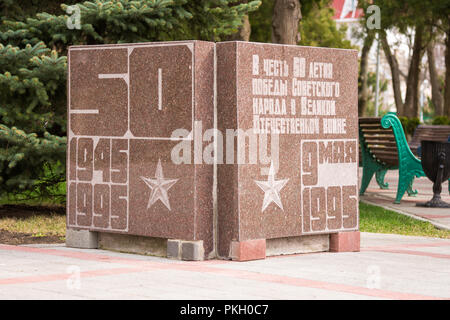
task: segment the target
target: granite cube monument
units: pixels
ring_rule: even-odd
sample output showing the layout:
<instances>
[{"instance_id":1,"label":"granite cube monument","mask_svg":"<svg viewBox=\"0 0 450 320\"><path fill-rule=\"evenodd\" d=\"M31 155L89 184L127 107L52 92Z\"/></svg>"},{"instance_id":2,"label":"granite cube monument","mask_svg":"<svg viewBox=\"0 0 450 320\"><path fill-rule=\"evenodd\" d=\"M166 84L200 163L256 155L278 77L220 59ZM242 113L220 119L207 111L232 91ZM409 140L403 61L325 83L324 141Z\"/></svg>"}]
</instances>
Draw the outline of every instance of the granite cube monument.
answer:
<instances>
[{"instance_id":1,"label":"granite cube monument","mask_svg":"<svg viewBox=\"0 0 450 320\"><path fill-rule=\"evenodd\" d=\"M71 47L69 51L68 107L67 206L68 246L93 247L94 238L106 248L120 249L138 241L140 249L149 240L154 239L150 247L163 243L168 257L189 260L200 260L210 258L227 258L245 260L264 258L268 255L317 251L359 251L357 176L358 151L357 128L357 51L239 42L214 43L198 41L175 42Z\"/></svg>"}]
</instances>

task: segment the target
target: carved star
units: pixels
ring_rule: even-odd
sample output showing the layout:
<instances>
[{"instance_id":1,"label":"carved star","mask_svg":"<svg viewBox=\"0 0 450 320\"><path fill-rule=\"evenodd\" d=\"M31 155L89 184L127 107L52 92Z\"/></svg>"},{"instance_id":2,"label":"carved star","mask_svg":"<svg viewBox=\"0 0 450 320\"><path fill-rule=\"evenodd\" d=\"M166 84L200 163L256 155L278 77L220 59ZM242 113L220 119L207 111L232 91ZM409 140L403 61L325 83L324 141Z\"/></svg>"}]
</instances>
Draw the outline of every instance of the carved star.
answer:
<instances>
[{"instance_id":1,"label":"carved star","mask_svg":"<svg viewBox=\"0 0 450 320\"><path fill-rule=\"evenodd\" d=\"M147 185L151 190L151 194L148 202L147 209L148 209L155 203L159 200L170 210L171 210L170 204L167 191L179 180L177 179L165 179L164 177L160 159L159 159L156 170L154 179L148 178L141 176L141 178Z\"/></svg>"},{"instance_id":2,"label":"carved star","mask_svg":"<svg viewBox=\"0 0 450 320\"><path fill-rule=\"evenodd\" d=\"M275 180L275 171L272 161L269 171L268 180L266 181L259 181L253 180L264 192L264 197L262 209L262 213L268 207L270 203L274 202L277 206L283 210L283 206L281 201L280 194L281 189L285 186L289 179Z\"/></svg>"}]
</instances>

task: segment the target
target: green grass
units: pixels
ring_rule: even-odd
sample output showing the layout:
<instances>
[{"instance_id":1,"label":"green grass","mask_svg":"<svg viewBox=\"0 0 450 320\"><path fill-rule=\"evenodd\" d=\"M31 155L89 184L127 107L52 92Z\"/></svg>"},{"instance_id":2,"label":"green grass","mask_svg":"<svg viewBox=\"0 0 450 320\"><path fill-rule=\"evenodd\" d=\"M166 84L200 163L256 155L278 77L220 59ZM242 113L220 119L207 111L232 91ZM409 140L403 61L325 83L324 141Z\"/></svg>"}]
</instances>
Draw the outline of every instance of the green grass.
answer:
<instances>
[{"instance_id":1,"label":"green grass","mask_svg":"<svg viewBox=\"0 0 450 320\"><path fill-rule=\"evenodd\" d=\"M6 217L0 218L0 230L6 230L11 232L26 233L31 234L35 237L53 236L57 236L64 237L66 230L66 219L65 215L51 214L49 215L32 215L25 218Z\"/></svg>"},{"instance_id":2,"label":"green grass","mask_svg":"<svg viewBox=\"0 0 450 320\"><path fill-rule=\"evenodd\" d=\"M431 223L417 220L401 214L375 206L360 202L359 206L360 212L360 231L365 232L397 234L415 236L423 236L450 239L450 231L442 230L435 228Z\"/></svg>"}]
</instances>

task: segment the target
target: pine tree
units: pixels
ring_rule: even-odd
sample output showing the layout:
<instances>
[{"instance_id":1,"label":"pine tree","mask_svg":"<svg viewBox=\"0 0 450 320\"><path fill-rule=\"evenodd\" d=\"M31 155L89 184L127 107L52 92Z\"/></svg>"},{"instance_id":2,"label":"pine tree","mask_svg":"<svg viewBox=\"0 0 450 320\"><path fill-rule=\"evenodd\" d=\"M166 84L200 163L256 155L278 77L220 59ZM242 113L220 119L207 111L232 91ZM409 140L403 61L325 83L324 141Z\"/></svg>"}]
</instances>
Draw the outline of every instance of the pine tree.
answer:
<instances>
[{"instance_id":1,"label":"pine tree","mask_svg":"<svg viewBox=\"0 0 450 320\"><path fill-rule=\"evenodd\" d=\"M2 40L11 43L19 44L28 43L34 44L42 40L51 47L65 46L69 44L100 44L193 39L208 40L220 40L221 36L230 34L237 31L242 22L243 16L259 7L261 1L252 1L248 3L239 3L235 0L202 0L198 1L178 0L146 0L136 1L124 0L104 1L88 1L77 5L80 10L80 29L69 29L67 25L68 15L54 15L46 13L40 13L24 22L14 21L4 21L9 30L2 35ZM61 5L63 11L68 12L68 5Z\"/></svg>"},{"instance_id":2,"label":"pine tree","mask_svg":"<svg viewBox=\"0 0 450 320\"><path fill-rule=\"evenodd\" d=\"M17 193L34 190L40 177L45 177L54 184L64 180L64 172L56 169L62 166L65 156L63 151L66 145L66 138L56 136L64 134L66 122L65 109L65 98L64 94L67 63L66 57L58 57L57 53L47 48L44 43L40 42L33 46L29 44L22 49L9 45L0 44L0 146L0 193ZM59 172L54 175L46 175L45 171L52 167ZM46 189L41 189L41 194L45 193Z\"/></svg>"},{"instance_id":3,"label":"pine tree","mask_svg":"<svg viewBox=\"0 0 450 320\"><path fill-rule=\"evenodd\" d=\"M185 7L187 11L194 13L192 19L187 20L187 25L182 29L187 30L184 39L198 39L212 41L220 41L237 32L243 23L243 18L250 12L257 10L263 1L221 0L201 0L199 1L189 1Z\"/></svg>"},{"instance_id":4,"label":"pine tree","mask_svg":"<svg viewBox=\"0 0 450 320\"><path fill-rule=\"evenodd\" d=\"M61 5L59 12L55 7L55 1L43 0L36 3L32 0L24 0L28 5L19 6L15 0L0 0L0 194L22 193L26 192L46 196L55 192L55 185L65 180L66 120L66 104L67 46L77 44L103 44L192 39L217 40L238 30L242 22L243 16L258 8L260 1L243 2L234 0L202 0L198 1L178 0L103 0L81 2L73 0ZM79 7L80 23L79 28L68 28L69 6L75 4ZM39 12L38 8L44 8L46 12Z\"/></svg>"}]
</instances>

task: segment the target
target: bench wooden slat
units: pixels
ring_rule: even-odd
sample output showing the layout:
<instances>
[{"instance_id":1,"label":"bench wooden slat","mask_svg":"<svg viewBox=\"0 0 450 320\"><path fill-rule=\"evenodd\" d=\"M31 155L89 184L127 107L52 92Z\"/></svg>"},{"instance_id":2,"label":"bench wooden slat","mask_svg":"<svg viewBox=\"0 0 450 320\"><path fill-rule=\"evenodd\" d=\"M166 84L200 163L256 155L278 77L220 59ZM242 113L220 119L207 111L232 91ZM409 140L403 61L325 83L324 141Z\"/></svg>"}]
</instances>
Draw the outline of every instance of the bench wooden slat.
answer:
<instances>
[{"instance_id":1,"label":"bench wooden slat","mask_svg":"<svg viewBox=\"0 0 450 320\"><path fill-rule=\"evenodd\" d=\"M390 136L394 137L394 135L392 133L385 129L366 129L362 128L362 132L366 134L370 134L373 135L377 134L379 135Z\"/></svg>"},{"instance_id":2,"label":"bench wooden slat","mask_svg":"<svg viewBox=\"0 0 450 320\"><path fill-rule=\"evenodd\" d=\"M398 158L398 156L396 152L394 151L384 150L380 150L373 148L371 148L372 154L373 154L378 158L383 158L384 160L384 157L391 159Z\"/></svg>"},{"instance_id":3,"label":"bench wooden slat","mask_svg":"<svg viewBox=\"0 0 450 320\"><path fill-rule=\"evenodd\" d=\"M370 123L374 123L379 124L380 122L380 118L378 117L363 117L359 118L359 120L360 125L361 124Z\"/></svg>"},{"instance_id":4,"label":"bench wooden slat","mask_svg":"<svg viewBox=\"0 0 450 320\"><path fill-rule=\"evenodd\" d=\"M388 148L383 146L379 146L369 145L370 150L375 150L384 152L388 152L396 154L397 152L397 148Z\"/></svg>"},{"instance_id":5,"label":"bench wooden slat","mask_svg":"<svg viewBox=\"0 0 450 320\"><path fill-rule=\"evenodd\" d=\"M381 129L382 127L381 125L377 124L360 124L360 128L367 129L375 129L373 128L377 129L377 128Z\"/></svg>"},{"instance_id":6,"label":"bench wooden slat","mask_svg":"<svg viewBox=\"0 0 450 320\"><path fill-rule=\"evenodd\" d=\"M359 127L364 139L364 141L369 151L376 160L388 166L394 167L398 165L398 161L397 148L394 134L392 128L384 129L381 124L381 118L375 117L369 118L359 118Z\"/></svg>"},{"instance_id":7,"label":"bench wooden slat","mask_svg":"<svg viewBox=\"0 0 450 320\"><path fill-rule=\"evenodd\" d=\"M395 144L395 139L393 136L389 135L371 135L363 133L364 139L367 140L367 139L379 141L388 142L394 142Z\"/></svg>"},{"instance_id":8,"label":"bench wooden slat","mask_svg":"<svg viewBox=\"0 0 450 320\"><path fill-rule=\"evenodd\" d=\"M381 140L377 139L373 138L375 139L365 139L366 143L370 145L384 145L396 148L396 142L394 142L386 140Z\"/></svg>"},{"instance_id":9,"label":"bench wooden slat","mask_svg":"<svg viewBox=\"0 0 450 320\"><path fill-rule=\"evenodd\" d=\"M417 150L421 144L421 141L426 140L435 141L439 141L443 142L447 141L450 134L450 126L446 125L419 125L416 129L410 142L409 143L410 148L413 153L417 154Z\"/></svg>"}]
</instances>

